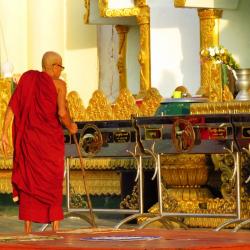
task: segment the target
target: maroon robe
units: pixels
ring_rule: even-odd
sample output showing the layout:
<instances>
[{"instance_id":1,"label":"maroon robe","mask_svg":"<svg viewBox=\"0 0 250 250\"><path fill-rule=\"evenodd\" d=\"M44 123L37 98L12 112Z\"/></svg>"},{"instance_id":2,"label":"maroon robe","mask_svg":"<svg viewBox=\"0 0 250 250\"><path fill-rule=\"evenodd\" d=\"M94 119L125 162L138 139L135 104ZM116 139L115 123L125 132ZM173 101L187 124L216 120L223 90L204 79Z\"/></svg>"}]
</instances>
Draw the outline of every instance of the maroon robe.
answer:
<instances>
[{"instance_id":1,"label":"maroon robe","mask_svg":"<svg viewBox=\"0 0 250 250\"><path fill-rule=\"evenodd\" d=\"M63 219L62 202L62 193L64 166L64 143L63 130L57 115L57 93L56 88L52 79L47 73L31 70L23 74L11 99L9 105L14 113L13 132L13 137L14 153L12 179L13 189L13 196L19 196L20 203L19 208L19 219L43 223L47 223L53 221Z\"/></svg>"}]
</instances>

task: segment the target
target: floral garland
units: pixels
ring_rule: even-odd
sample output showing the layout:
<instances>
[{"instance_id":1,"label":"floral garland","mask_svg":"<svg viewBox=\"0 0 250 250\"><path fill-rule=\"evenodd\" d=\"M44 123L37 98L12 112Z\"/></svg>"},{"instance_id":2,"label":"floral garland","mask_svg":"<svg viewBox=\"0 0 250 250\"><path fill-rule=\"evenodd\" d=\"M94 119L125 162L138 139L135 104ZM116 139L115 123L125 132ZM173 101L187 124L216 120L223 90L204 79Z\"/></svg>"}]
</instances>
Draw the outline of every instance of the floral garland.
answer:
<instances>
[{"instance_id":1,"label":"floral garland","mask_svg":"<svg viewBox=\"0 0 250 250\"><path fill-rule=\"evenodd\" d=\"M239 65L235 60L232 55L227 49L222 46L214 46L216 47L212 47L206 48L201 50L200 54L202 59L208 59L212 60L216 63L220 64L224 64L226 65L231 69L236 70L234 69L239 69L240 66Z\"/></svg>"}]
</instances>

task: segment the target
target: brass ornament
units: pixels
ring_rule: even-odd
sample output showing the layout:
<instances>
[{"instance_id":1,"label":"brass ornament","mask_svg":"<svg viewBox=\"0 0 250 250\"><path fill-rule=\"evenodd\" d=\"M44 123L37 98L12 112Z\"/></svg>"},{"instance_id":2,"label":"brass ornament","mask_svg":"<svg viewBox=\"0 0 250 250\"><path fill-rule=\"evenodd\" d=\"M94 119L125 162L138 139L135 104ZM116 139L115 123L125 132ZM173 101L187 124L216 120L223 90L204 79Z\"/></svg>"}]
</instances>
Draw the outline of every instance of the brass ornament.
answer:
<instances>
[{"instance_id":1,"label":"brass ornament","mask_svg":"<svg viewBox=\"0 0 250 250\"><path fill-rule=\"evenodd\" d=\"M195 139L195 135L192 124L187 120L183 119L177 119L173 124L171 136L172 136L172 141L177 151L177 152L182 153L180 152L184 153L188 152L193 148Z\"/></svg>"},{"instance_id":2,"label":"brass ornament","mask_svg":"<svg viewBox=\"0 0 250 250\"><path fill-rule=\"evenodd\" d=\"M96 125L92 124L86 124L82 130L81 133L79 143L80 148L83 155L84 156L88 157L92 157L96 155L101 149L103 142L102 135L100 130Z\"/></svg>"},{"instance_id":3,"label":"brass ornament","mask_svg":"<svg viewBox=\"0 0 250 250\"><path fill-rule=\"evenodd\" d=\"M206 165L196 165L192 162L189 163L181 164L166 165L161 167L162 176L163 182L166 186L177 187L199 187L206 184L208 176L208 172L207 167Z\"/></svg>"}]
</instances>

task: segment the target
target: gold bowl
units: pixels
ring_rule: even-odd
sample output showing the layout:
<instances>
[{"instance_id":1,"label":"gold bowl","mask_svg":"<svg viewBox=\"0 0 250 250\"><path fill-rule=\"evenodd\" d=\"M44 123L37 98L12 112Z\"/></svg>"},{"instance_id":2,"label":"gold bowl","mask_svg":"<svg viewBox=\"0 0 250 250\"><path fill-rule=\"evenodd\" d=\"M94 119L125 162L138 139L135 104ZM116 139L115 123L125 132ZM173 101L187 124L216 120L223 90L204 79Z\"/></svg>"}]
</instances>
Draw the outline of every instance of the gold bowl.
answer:
<instances>
[{"instance_id":1,"label":"gold bowl","mask_svg":"<svg viewBox=\"0 0 250 250\"><path fill-rule=\"evenodd\" d=\"M205 155L196 155L180 154L178 155L174 155L168 156L162 159L162 165L161 170L163 183L168 187L198 187L202 185L206 184L208 176L208 172Z\"/></svg>"}]
</instances>

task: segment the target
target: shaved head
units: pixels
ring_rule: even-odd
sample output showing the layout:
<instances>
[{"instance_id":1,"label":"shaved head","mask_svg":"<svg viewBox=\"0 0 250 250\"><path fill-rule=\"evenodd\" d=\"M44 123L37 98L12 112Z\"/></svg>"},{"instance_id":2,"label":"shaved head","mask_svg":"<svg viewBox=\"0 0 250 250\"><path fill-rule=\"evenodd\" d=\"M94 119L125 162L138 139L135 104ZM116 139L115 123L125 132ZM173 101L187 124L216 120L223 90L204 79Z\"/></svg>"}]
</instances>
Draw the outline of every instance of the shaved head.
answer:
<instances>
[{"instance_id":1,"label":"shaved head","mask_svg":"<svg viewBox=\"0 0 250 250\"><path fill-rule=\"evenodd\" d=\"M43 70L47 70L47 69L51 68L52 65L57 63L61 64L62 59L60 55L58 53L51 51L49 51L47 52L43 55L42 62L42 66Z\"/></svg>"}]
</instances>

